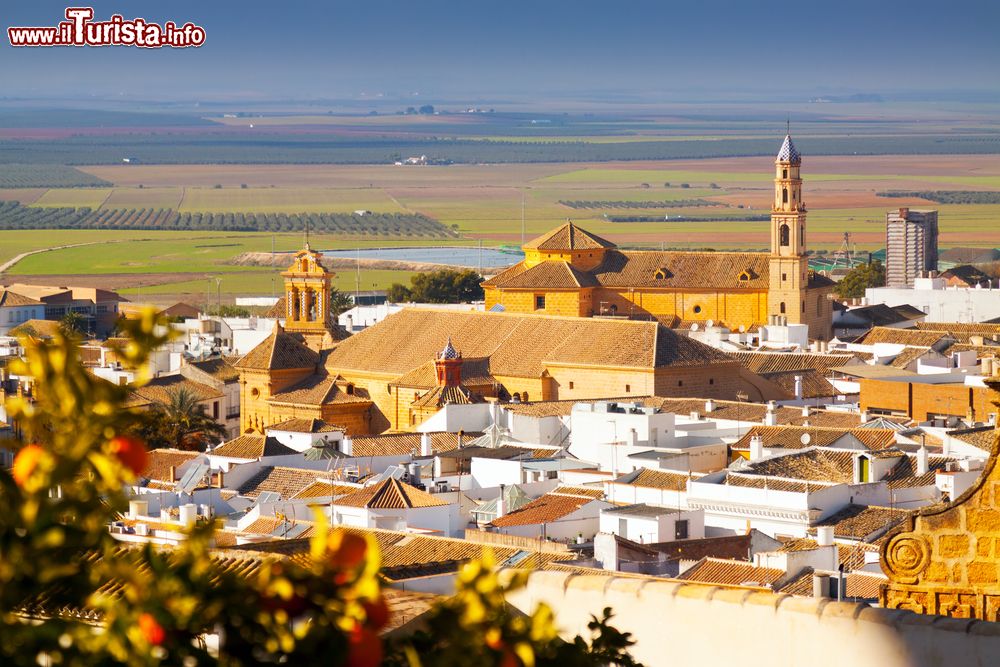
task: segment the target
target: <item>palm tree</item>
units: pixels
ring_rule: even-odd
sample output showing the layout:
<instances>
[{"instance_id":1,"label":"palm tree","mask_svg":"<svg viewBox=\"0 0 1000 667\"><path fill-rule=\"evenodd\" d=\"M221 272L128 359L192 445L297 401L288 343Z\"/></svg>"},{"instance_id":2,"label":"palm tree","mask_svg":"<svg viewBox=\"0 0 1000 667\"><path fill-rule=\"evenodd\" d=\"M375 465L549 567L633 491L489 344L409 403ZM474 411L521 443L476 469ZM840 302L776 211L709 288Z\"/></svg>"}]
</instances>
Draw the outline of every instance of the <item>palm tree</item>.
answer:
<instances>
[{"instance_id":1,"label":"palm tree","mask_svg":"<svg viewBox=\"0 0 1000 667\"><path fill-rule=\"evenodd\" d=\"M79 312L71 311L65 314L60 321L59 327L64 335L72 337L81 336L85 331L87 324L86 320Z\"/></svg>"},{"instance_id":2,"label":"palm tree","mask_svg":"<svg viewBox=\"0 0 1000 667\"><path fill-rule=\"evenodd\" d=\"M331 288L330 301L330 311L331 317L335 319L344 312L354 307L354 302L350 295L335 287Z\"/></svg>"},{"instance_id":3,"label":"palm tree","mask_svg":"<svg viewBox=\"0 0 1000 667\"><path fill-rule=\"evenodd\" d=\"M203 451L209 443L216 442L225 437L226 429L206 412L197 395L189 389L182 387L176 390L168 392L168 402L158 402L153 405L147 419L140 430L150 448L161 447L168 447L185 450Z\"/></svg>"}]
</instances>

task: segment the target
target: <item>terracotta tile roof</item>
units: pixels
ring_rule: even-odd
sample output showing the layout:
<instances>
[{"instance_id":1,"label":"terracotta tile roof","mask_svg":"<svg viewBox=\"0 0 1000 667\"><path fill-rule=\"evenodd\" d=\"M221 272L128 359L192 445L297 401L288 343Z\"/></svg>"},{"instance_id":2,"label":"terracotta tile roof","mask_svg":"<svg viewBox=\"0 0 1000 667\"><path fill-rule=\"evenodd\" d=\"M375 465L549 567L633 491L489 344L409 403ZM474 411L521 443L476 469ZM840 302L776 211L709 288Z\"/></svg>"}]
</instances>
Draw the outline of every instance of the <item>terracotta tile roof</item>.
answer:
<instances>
[{"instance_id":1,"label":"terracotta tile roof","mask_svg":"<svg viewBox=\"0 0 1000 667\"><path fill-rule=\"evenodd\" d=\"M305 433L318 433L339 432L345 429L334 424L330 424L320 419L298 418L292 418L267 427L268 431L274 430L275 431Z\"/></svg>"},{"instance_id":2,"label":"terracotta tile roof","mask_svg":"<svg viewBox=\"0 0 1000 667\"><path fill-rule=\"evenodd\" d=\"M188 364L224 383L229 383L238 381L239 377L239 370L233 365L238 359L233 357L221 357L202 361L188 362Z\"/></svg>"},{"instance_id":3,"label":"terracotta tile roof","mask_svg":"<svg viewBox=\"0 0 1000 667\"><path fill-rule=\"evenodd\" d=\"M828 447L848 434L856 438L870 450L880 450L893 447L896 441L896 431L888 429L877 429L856 427L851 429L810 427L785 425L777 426L753 425L732 447L736 449L749 449L751 438L760 437L767 448L803 449L809 447ZM802 443L803 435L809 435L808 443Z\"/></svg>"},{"instance_id":4,"label":"terracotta tile roof","mask_svg":"<svg viewBox=\"0 0 1000 667\"><path fill-rule=\"evenodd\" d=\"M577 289L583 287L598 287L598 282L590 273L574 268L568 261L550 261L542 262L530 268L525 268L523 262L512 267L483 282L484 286L516 289L521 288L533 289L541 286L554 289Z\"/></svg>"},{"instance_id":5,"label":"terracotta tile roof","mask_svg":"<svg viewBox=\"0 0 1000 667\"><path fill-rule=\"evenodd\" d=\"M548 365L557 364L609 366L648 369L661 367L733 363L725 354L651 322L479 312L461 312L427 309L404 309L342 342L328 354L326 365L330 372L356 370L402 376L433 359L443 341L450 335L456 346L472 357L490 357L490 372L495 376L540 377Z\"/></svg>"},{"instance_id":6,"label":"terracotta tile roof","mask_svg":"<svg viewBox=\"0 0 1000 667\"><path fill-rule=\"evenodd\" d=\"M807 370L815 370L825 374L833 367L848 365L854 359L851 354L786 353L779 352L733 352L727 353L738 361L745 367L754 373L774 373Z\"/></svg>"},{"instance_id":7,"label":"terracotta tile roof","mask_svg":"<svg viewBox=\"0 0 1000 667\"><path fill-rule=\"evenodd\" d=\"M752 529L749 533L727 536L696 539L677 540L651 544L654 549L667 555L669 559L700 560L706 556L722 559L749 561L751 557L751 550L756 529Z\"/></svg>"},{"instance_id":8,"label":"terracotta tile roof","mask_svg":"<svg viewBox=\"0 0 1000 667\"><path fill-rule=\"evenodd\" d=\"M915 456L904 455L890 473L884 477L883 481L887 482L890 488L896 489L935 485L936 479L936 472L945 470L947 464L955 461L953 457L933 456L928 456L928 472L922 475L917 475Z\"/></svg>"},{"instance_id":9,"label":"terracotta tile roof","mask_svg":"<svg viewBox=\"0 0 1000 667\"><path fill-rule=\"evenodd\" d=\"M986 338L990 338L994 335L1000 335L1000 324L988 323L954 323L932 322L921 322L916 324L918 329L935 332L946 332L950 334L962 334L963 338L972 335L984 336Z\"/></svg>"},{"instance_id":10,"label":"terracotta tile roof","mask_svg":"<svg viewBox=\"0 0 1000 667\"><path fill-rule=\"evenodd\" d=\"M590 271L601 286L610 288L639 287L726 289L766 290L769 286L769 255L765 253L731 252L624 251L613 250L607 252L601 265Z\"/></svg>"},{"instance_id":11,"label":"terracotta tile roof","mask_svg":"<svg viewBox=\"0 0 1000 667\"><path fill-rule=\"evenodd\" d=\"M336 506L361 507L373 509L391 509L420 508L446 506L448 502L424 491L389 477L381 482L338 498L335 502Z\"/></svg>"},{"instance_id":12,"label":"terracotta tile roof","mask_svg":"<svg viewBox=\"0 0 1000 667\"><path fill-rule=\"evenodd\" d=\"M450 404L462 404L466 405L484 403L485 399L481 396L471 391L466 386L450 386L436 386L424 393L411 403L411 407L420 408L433 407L440 408Z\"/></svg>"},{"instance_id":13,"label":"terracotta tile roof","mask_svg":"<svg viewBox=\"0 0 1000 667\"><path fill-rule=\"evenodd\" d=\"M60 331L60 323L52 320L34 319L30 319L15 327L8 332L8 335L15 337L23 335L29 335L41 338L54 338Z\"/></svg>"},{"instance_id":14,"label":"terracotta tile roof","mask_svg":"<svg viewBox=\"0 0 1000 667\"><path fill-rule=\"evenodd\" d=\"M888 364L893 367L903 369L915 362L922 357L931 352L930 348L907 346Z\"/></svg>"},{"instance_id":15,"label":"terracotta tile roof","mask_svg":"<svg viewBox=\"0 0 1000 667\"><path fill-rule=\"evenodd\" d=\"M421 447L421 433L388 433L374 436L357 436L352 438L352 455L358 457L385 456L395 456L411 454L414 450L419 454ZM436 432L430 434L432 450L436 453L455 449L458 444L458 437L457 433ZM471 440L483 434L478 432L464 434L462 443L467 443Z\"/></svg>"},{"instance_id":16,"label":"terracotta tile roof","mask_svg":"<svg viewBox=\"0 0 1000 667\"><path fill-rule=\"evenodd\" d=\"M257 535L273 535L275 539L284 539L283 535L286 531L290 531L293 527L304 524L308 526L298 537L308 538L315 534L315 523L308 521L299 521L288 519L283 519L272 516L264 516L257 519L247 526L240 532L244 534ZM273 533L281 528L283 532L276 535Z\"/></svg>"},{"instance_id":17,"label":"terracotta tile roof","mask_svg":"<svg viewBox=\"0 0 1000 667\"><path fill-rule=\"evenodd\" d=\"M998 436L998 430L994 427L984 427L980 428L962 429L946 432L953 438L976 447L986 452L991 452L995 441Z\"/></svg>"},{"instance_id":18,"label":"terracotta tile roof","mask_svg":"<svg viewBox=\"0 0 1000 667\"><path fill-rule=\"evenodd\" d=\"M856 341L858 344L871 345L879 343L887 343L921 347L930 347L936 344L947 335L945 332L919 329L901 329L886 327L874 327Z\"/></svg>"},{"instance_id":19,"label":"terracotta tile roof","mask_svg":"<svg viewBox=\"0 0 1000 667\"><path fill-rule=\"evenodd\" d=\"M303 369L313 368L319 363L319 355L308 347L302 342L301 337L287 332L276 322L274 331L251 351L237 361L234 365L237 369L264 370Z\"/></svg>"},{"instance_id":20,"label":"terracotta tile roof","mask_svg":"<svg viewBox=\"0 0 1000 667\"><path fill-rule=\"evenodd\" d=\"M773 458L752 462L738 472L761 476L776 477L801 481L849 484L854 482L854 461L857 451L813 448L807 450Z\"/></svg>"},{"instance_id":21,"label":"terracotta tile roof","mask_svg":"<svg viewBox=\"0 0 1000 667\"><path fill-rule=\"evenodd\" d=\"M523 248L545 250L581 250L615 248L615 244L609 241L584 230L571 222L567 223L524 244Z\"/></svg>"},{"instance_id":22,"label":"terracotta tile roof","mask_svg":"<svg viewBox=\"0 0 1000 667\"><path fill-rule=\"evenodd\" d=\"M796 387L800 381L802 397L808 399L836 396L839 392L824 376L822 372L811 369L777 372L757 373L762 377L784 390L791 397L796 397Z\"/></svg>"},{"instance_id":23,"label":"terracotta tile roof","mask_svg":"<svg viewBox=\"0 0 1000 667\"><path fill-rule=\"evenodd\" d=\"M168 482L172 489L174 480L170 477L170 469L172 465L177 470L185 463L201 455L199 452L170 449L150 449L146 467L142 472L141 476L147 479Z\"/></svg>"},{"instance_id":24,"label":"terracotta tile roof","mask_svg":"<svg viewBox=\"0 0 1000 667\"><path fill-rule=\"evenodd\" d=\"M237 488L238 494L251 498L256 498L261 492L268 491L278 493L283 500L287 500L315 482L322 475L321 471L277 466L264 466Z\"/></svg>"},{"instance_id":25,"label":"terracotta tile roof","mask_svg":"<svg viewBox=\"0 0 1000 667\"><path fill-rule=\"evenodd\" d=\"M717 584L727 586L744 586L768 589L785 577L785 570L775 568L759 567L745 561L721 559L709 557L705 557L691 568L676 577L681 580Z\"/></svg>"},{"instance_id":26,"label":"terracotta tile roof","mask_svg":"<svg viewBox=\"0 0 1000 667\"><path fill-rule=\"evenodd\" d=\"M299 452L280 443L277 439L258 434L247 433L228 441L212 450L211 455L216 456L255 460L263 457L295 454Z\"/></svg>"},{"instance_id":27,"label":"terracotta tile roof","mask_svg":"<svg viewBox=\"0 0 1000 667\"><path fill-rule=\"evenodd\" d=\"M540 524L556 521L575 512L591 502L599 501L601 499L589 494L580 495L574 487L566 487L566 492L555 491L545 494L520 508L493 520L490 525L501 528L508 527Z\"/></svg>"},{"instance_id":28,"label":"terracotta tile roof","mask_svg":"<svg viewBox=\"0 0 1000 667\"><path fill-rule=\"evenodd\" d=\"M461 370L462 384L468 386L490 386L499 384L495 377L491 374L489 367L490 357L474 358L464 357ZM436 386L437 380L434 360L430 360L419 366L391 383L396 386L419 388L428 388Z\"/></svg>"},{"instance_id":29,"label":"terracotta tile roof","mask_svg":"<svg viewBox=\"0 0 1000 667\"><path fill-rule=\"evenodd\" d=\"M338 385L336 376L322 372L313 374L290 386L272 394L267 400L268 403L306 405L318 406L336 403L370 403L366 390L359 388L353 389L355 393L351 394Z\"/></svg>"},{"instance_id":30,"label":"terracotta tile roof","mask_svg":"<svg viewBox=\"0 0 1000 667\"><path fill-rule=\"evenodd\" d=\"M813 526L834 526L834 538L867 541L877 538L902 521L913 512L907 510L875 506L849 505L847 507L818 522ZM810 527L810 533L815 533L814 529Z\"/></svg>"},{"instance_id":31,"label":"terracotta tile roof","mask_svg":"<svg viewBox=\"0 0 1000 667\"><path fill-rule=\"evenodd\" d=\"M548 493L571 496L576 496L600 500L605 498L605 493L602 487L561 484Z\"/></svg>"},{"instance_id":32,"label":"terracotta tile roof","mask_svg":"<svg viewBox=\"0 0 1000 667\"><path fill-rule=\"evenodd\" d=\"M640 487L676 491L686 491L688 479L700 478L700 474L689 475L685 473L676 472L646 468L641 468L618 478L613 483L624 484Z\"/></svg>"},{"instance_id":33,"label":"terracotta tile roof","mask_svg":"<svg viewBox=\"0 0 1000 667\"><path fill-rule=\"evenodd\" d=\"M335 483L323 480L317 480L296 493L291 497L294 499L313 498L340 497L358 491L361 487L354 485Z\"/></svg>"},{"instance_id":34,"label":"terracotta tile roof","mask_svg":"<svg viewBox=\"0 0 1000 667\"><path fill-rule=\"evenodd\" d=\"M38 306L43 305L42 302L9 290L0 288L0 307L9 307Z\"/></svg>"},{"instance_id":35,"label":"terracotta tile roof","mask_svg":"<svg viewBox=\"0 0 1000 667\"><path fill-rule=\"evenodd\" d=\"M860 571L854 571L845 575L845 599L866 600L878 600L880 585L889 581L885 574ZM813 597L813 576L814 572L812 568L806 568L801 574L780 588L778 592L797 596L808 597Z\"/></svg>"},{"instance_id":36,"label":"terracotta tile roof","mask_svg":"<svg viewBox=\"0 0 1000 667\"><path fill-rule=\"evenodd\" d=\"M190 392L200 401L222 398L223 394L214 387L193 381L181 375L171 375L154 378L148 383L140 387L133 388L127 401L128 406L137 406L153 404L169 404L173 395L183 390Z\"/></svg>"}]
</instances>

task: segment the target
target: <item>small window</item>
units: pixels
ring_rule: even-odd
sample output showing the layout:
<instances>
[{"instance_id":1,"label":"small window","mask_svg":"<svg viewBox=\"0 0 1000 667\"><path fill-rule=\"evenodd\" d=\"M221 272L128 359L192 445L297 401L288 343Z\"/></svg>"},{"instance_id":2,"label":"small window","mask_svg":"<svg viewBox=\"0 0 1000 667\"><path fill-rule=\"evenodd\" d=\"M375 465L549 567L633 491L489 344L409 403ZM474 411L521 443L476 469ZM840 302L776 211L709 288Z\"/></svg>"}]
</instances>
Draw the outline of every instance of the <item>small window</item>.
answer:
<instances>
[{"instance_id":1,"label":"small window","mask_svg":"<svg viewBox=\"0 0 1000 667\"><path fill-rule=\"evenodd\" d=\"M682 387L683 385L683 380L679 380L678 383L678 387Z\"/></svg>"},{"instance_id":2,"label":"small window","mask_svg":"<svg viewBox=\"0 0 1000 667\"><path fill-rule=\"evenodd\" d=\"M574 382L572 381L571 380L568 384L568 388L571 390L574 389Z\"/></svg>"},{"instance_id":3,"label":"small window","mask_svg":"<svg viewBox=\"0 0 1000 667\"><path fill-rule=\"evenodd\" d=\"M710 385L714 385L714 378L710 378L709 381L709 383Z\"/></svg>"},{"instance_id":4,"label":"small window","mask_svg":"<svg viewBox=\"0 0 1000 667\"><path fill-rule=\"evenodd\" d=\"M781 302L780 305L780 313L784 314L785 312L786 314L786 306L785 302Z\"/></svg>"},{"instance_id":5,"label":"small window","mask_svg":"<svg viewBox=\"0 0 1000 667\"><path fill-rule=\"evenodd\" d=\"M629 393L631 392L631 388L629 384L626 384L625 387L625 393Z\"/></svg>"},{"instance_id":6,"label":"small window","mask_svg":"<svg viewBox=\"0 0 1000 667\"><path fill-rule=\"evenodd\" d=\"M700 305L695 305L693 308L693 312L697 314L700 313L701 313L702 309Z\"/></svg>"},{"instance_id":7,"label":"small window","mask_svg":"<svg viewBox=\"0 0 1000 667\"><path fill-rule=\"evenodd\" d=\"M783 169L782 172L782 177L783 179L787 179L788 177L788 171L787 169Z\"/></svg>"},{"instance_id":8,"label":"small window","mask_svg":"<svg viewBox=\"0 0 1000 667\"><path fill-rule=\"evenodd\" d=\"M535 310L545 310L545 295L535 295Z\"/></svg>"},{"instance_id":9,"label":"small window","mask_svg":"<svg viewBox=\"0 0 1000 667\"><path fill-rule=\"evenodd\" d=\"M739 276L739 281L744 282L749 281L751 278L749 271L744 270Z\"/></svg>"},{"instance_id":10,"label":"small window","mask_svg":"<svg viewBox=\"0 0 1000 667\"><path fill-rule=\"evenodd\" d=\"M354 395L354 385L349 383L346 387L346 393L349 395Z\"/></svg>"},{"instance_id":11,"label":"small window","mask_svg":"<svg viewBox=\"0 0 1000 667\"><path fill-rule=\"evenodd\" d=\"M677 520L675 524L675 539L679 540L688 539L689 535L688 520L685 519L681 520Z\"/></svg>"},{"instance_id":12,"label":"small window","mask_svg":"<svg viewBox=\"0 0 1000 667\"><path fill-rule=\"evenodd\" d=\"M801 312L804 314L806 311L806 303L804 300L802 301Z\"/></svg>"},{"instance_id":13,"label":"small window","mask_svg":"<svg viewBox=\"0 0 1000 667\"><path fill-rule=\"evenodd\" d=\"M218 419L220 415L220 405L218 401L214 401L212 410L213 414L213 419Z\"/></svg>"},{"instance_id":14,"label":"small window","mask_svg":"<svg viewBox=\"0 0 1000 667\"><path fill-rule=\"evenodd\" d=\"M783 187L782 192L782 203L788 203L789 199L788 193L788 189Z\"/></svg>"},{"instance_id":15,"label":"small window","mask_svg":"<svg viewBox=\"0 0 1000 667\"><path fill-rule=\"evenodd\" d=\"M529 395L527 391L526 391L524 392L523 393L521 399L525 402L529 401Z\"/></svg>"},{"instance_id":16,"label":"small window","mask_svg":"<svg viewBox=\"0 0 1000 667\"><path fill-rule=\"evenodd\" d=\"M787 281L787 274L782 272L781 277L782 275L781 280L784 281L782 282Z\"/></svg>"},{"instance_id":17,"label":"small window","mask_svg":"<svg viewBox=\"0 0 1000 667\"><path fill-rule=\"evenodd\" d=\"M780 245L784 247L790 245L790 230L788 224L782 224L779 229L780 241Z\"/></svg>"}]
</instances>

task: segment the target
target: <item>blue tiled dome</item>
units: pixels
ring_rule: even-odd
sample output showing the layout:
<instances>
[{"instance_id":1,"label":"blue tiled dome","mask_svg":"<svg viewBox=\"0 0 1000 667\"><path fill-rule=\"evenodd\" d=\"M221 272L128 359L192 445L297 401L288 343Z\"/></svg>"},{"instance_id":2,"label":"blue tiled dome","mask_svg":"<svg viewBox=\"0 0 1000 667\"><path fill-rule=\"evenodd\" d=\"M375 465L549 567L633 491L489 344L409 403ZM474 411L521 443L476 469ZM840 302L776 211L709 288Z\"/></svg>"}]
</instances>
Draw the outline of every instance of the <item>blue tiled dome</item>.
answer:
<instances>
[{"instance_id":1,"label":"blue tiled dome","mask_svg":"<svg viewBox=\"0 0 1000 667\"><path fill-rule=\"evenodd\" d=\"M786 135L777 156L777 161L796 163L801 163L801 157L798 151L792 141L790 135Z\"/></svg>"},{"instance_id":2,"label":"blue tiled dome","mask_svg":"<svg viewBox=\"0 0 1000 667\"><path fill-rule=\"evenodd\" d=\"M459 358L459 354L453 346L449 335L446 345L440 353L439 355L439 359L444 360L451 360Z\"/></svg>"}]
</instances>

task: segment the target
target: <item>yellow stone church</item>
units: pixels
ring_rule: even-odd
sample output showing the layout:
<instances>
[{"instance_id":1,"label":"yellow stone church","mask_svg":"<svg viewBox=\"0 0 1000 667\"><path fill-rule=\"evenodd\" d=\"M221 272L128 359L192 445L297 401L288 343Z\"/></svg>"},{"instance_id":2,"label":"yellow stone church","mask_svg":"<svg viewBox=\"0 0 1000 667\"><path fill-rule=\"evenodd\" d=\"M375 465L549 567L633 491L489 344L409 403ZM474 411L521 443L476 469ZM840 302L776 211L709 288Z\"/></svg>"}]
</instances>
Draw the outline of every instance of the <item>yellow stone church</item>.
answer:
<instances>
[{"instance_id":1,"label":"yellow stone church","mask_svg":"<svg viewBox=\"0 0 1000 667\"><path fill-rule=\"evenodd\" d=\"M830 296L834 282L808 269L806 253L806 207L802 197L801 158L790 136L786 136L777 155L769 253L619 250L615 244L569 223L524 245L525 260L484 282L486 308L513 313L532 313L581 317L614 316L636 319L655 319L672 328L712 320L716 325L745 330L767 323L770 315L784 316L788 323L808 324L810 339L828 340L832 336Z\"/></svg>"}]
</instances>

